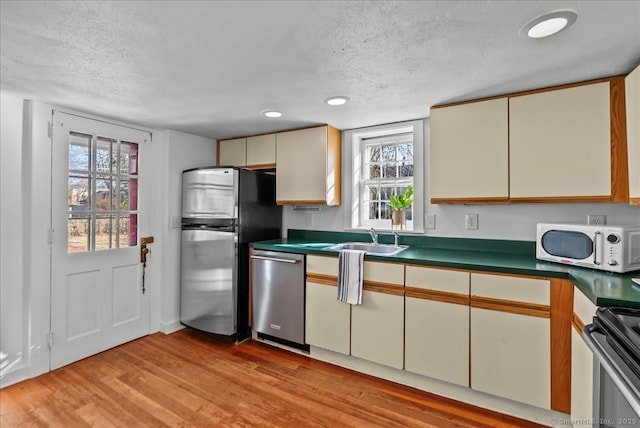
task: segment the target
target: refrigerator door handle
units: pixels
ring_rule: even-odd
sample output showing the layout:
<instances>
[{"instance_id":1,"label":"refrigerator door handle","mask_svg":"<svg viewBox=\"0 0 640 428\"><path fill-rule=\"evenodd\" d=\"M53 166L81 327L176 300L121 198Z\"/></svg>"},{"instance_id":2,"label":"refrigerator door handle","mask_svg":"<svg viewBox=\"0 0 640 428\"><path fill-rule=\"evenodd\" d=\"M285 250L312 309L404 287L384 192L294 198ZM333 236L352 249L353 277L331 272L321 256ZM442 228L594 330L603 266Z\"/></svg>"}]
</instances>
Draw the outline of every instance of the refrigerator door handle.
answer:
<instances>
[{"instance_id":1,"label":"refrigerator door handle","mask_svg":"<svg viewBox=\"0 0 640 428\"><path fill-rule=\"evenodd\" d=\"M265 261L282 262L292 264L296 264L300 262L300 260L283 259L261 256L252 255L250 256L252 259L267 260Z\"/></svg>"}]
</instances>

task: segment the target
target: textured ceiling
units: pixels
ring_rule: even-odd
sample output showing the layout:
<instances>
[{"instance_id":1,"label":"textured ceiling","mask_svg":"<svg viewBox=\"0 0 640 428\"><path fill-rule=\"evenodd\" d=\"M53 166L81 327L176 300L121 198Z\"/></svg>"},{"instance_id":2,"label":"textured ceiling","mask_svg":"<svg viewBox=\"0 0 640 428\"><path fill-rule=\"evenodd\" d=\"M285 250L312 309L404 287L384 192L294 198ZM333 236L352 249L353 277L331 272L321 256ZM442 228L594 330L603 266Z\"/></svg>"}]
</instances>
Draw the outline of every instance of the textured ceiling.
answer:
<instances>
[{"instance_id":1,"label":"textured ceiling","mask_svg":"<svg viewBox=\"0 0 640 428\"><path fill-rule=\"evenodd\" d=\"M640 1L180 1L45 1L0 1L0 89L28 98L158 129L173 129L212 138L222 138L261 133L328 122L340 130L426 117L431 105L626 73L640 62ZM568 30L548 39L528 40L517 36L522 25L543 13L568 8L578 12L578 19ZM352 101L341 107L330 107L321 102L331 95L347 95ZM269 120L259 114L264 109L282 109L284 117Z\"/></svg>"}]
</instances>

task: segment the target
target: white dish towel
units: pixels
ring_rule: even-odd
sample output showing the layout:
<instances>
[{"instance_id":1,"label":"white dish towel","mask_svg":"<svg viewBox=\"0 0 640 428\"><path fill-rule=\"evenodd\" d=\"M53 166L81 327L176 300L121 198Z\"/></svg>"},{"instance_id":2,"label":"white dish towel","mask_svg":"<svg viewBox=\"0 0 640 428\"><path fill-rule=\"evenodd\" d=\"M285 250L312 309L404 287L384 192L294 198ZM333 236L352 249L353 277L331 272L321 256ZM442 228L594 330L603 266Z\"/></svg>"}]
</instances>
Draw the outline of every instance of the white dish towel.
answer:
<instances>
[{"instance_id":1,"label":"white dish towel","mask_svg":"<svg viewBox=\"0 0 640 428\"><path fill-rule=\"evenodd\" d=\"M337 291L337 300L351 304L361 304L362 298L363 274L364 259L365 251L353 250L340 250L338 259L339 265Z\"/></svg>"}]
</instances>

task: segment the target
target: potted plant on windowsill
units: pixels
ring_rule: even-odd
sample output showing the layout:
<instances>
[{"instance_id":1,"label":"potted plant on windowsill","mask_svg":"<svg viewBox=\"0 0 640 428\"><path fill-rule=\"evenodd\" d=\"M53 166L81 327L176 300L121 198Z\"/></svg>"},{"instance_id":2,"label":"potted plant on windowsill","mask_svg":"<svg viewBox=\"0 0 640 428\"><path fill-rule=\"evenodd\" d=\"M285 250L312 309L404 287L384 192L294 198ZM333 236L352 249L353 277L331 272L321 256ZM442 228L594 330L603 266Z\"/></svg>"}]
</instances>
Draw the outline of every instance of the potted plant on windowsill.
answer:
<instances>
[{"instance_id":1,"label":"potted plant on windowsill","mask_svg":"<svg viewBox=\"0 0 640 428\"><path fill-rule=\"evenodd\" d=\"M406 216L405 209L411 206L413 202L413 186L409 185L406 190L404 194L396 195L392 195L390 198L390 204L394 210L392 214L392 230L394 227L399 227L401 230L405 228L406 222Z\"/></svg>"}]
</instances>

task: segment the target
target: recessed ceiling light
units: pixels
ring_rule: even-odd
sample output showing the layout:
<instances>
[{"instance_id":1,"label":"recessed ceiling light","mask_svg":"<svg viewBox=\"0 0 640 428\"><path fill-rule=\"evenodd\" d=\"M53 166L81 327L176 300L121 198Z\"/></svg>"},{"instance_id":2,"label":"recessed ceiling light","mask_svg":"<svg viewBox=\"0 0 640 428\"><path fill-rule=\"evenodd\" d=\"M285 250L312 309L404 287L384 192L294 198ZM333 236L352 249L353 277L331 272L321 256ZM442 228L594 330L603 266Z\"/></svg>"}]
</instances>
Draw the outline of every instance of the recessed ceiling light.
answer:
<instances>
[{"instance_id":1,"label":"recessed ceiling light","mask_svg":"<svg viewBox=\"0 0 640 428\"><path fill-rule=\"evenodd\" d=\"M336 97L331 97L324 100L325 103L329 105L336 106L342 105L348 102L349 98L345 96L334 96Z\"/></svg>"},{"instance_id":2,"label":"recessed ceiling light","mask_svg":"<svg viewBox=\"0 0 640 428\"><path fill-rule=\"evenodd\" d=\"M548 13L535 19L526 24L520 31L520 35L524 37L536 39L547 37L557 33L573 24L577 18L576 12L567 10Z\"/></svg>"},{"instance_id":3,"label":"recessed ceiling light","mask_svg":"<svg viewBox=\"0 0 640 428\"><path fill-rule=\"evenodd\" d=\"M283 115L281 112L273 110L267 110L260 112L265 116L271 118L277 118L282 116Z\"/></svg>"}]
</instances>

